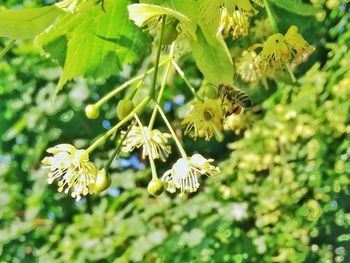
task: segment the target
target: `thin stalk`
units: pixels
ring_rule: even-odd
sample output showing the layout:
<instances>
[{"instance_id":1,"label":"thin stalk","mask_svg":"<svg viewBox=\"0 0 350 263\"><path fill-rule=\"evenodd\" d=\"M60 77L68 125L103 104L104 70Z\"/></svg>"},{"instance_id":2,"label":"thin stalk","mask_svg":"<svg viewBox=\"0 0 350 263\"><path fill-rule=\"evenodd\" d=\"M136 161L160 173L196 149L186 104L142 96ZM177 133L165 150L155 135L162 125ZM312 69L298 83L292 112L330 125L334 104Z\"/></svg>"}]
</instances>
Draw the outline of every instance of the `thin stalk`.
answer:
<instances>
[{"instance_id":1,"label":"thin stalk","mask_svg":"<svg viewBox=\"0 0 350 263\"><path fill-rule=\"evenodd\" d=\"M273 14L269 3L268 0L264 0L264 4L269 20L272 27L272 29L274 33L278 33L279 32L276 20L275 19Z\"/></svg>"},{"instance_id":2,"label":"thin stalk","mask_svg":"<svg viewBox=\"0 0 350 263\"><path fill-rule=\"evenodd\" d=\"M202 98L199 96L195 89L187 78L184 73L179 66L174 60L172 60L172 64L173 64L176 70L180 76L184 81L190 90L197 99L203 102Z\"/></svg>"},{"instance_id":3,"label":"thin stalk","mask_svg":"<svg viewBox=\"0 0 350 263\"><path fill-rule=\"evenodd\" d=\"M1 50L0 54L0 58L1 58L9 51L16 41L14 38L13 40L12 40L7 44L3 50Z\"/></svg>"},{"instance_id":4,"label":"thin stalk","mask_svg":"<svg viewBox=\"0 0 350 263\"><path fill-rule=\"evenodd\" d=\"M286 67L291 77L293 83L297 82L297 80L289 63L286 63Z\"/></svg>"},{"instance_id":5,"label":"thin stalk","mask_svg":"<svg viewBox=\"0 0 350 263\"><path fill-rule=\"evenodd\" d=\"M181 143L177 137L176 134L173 129L165 114L162 109L157 103L156 106L157 107L159 112L168 128L178 148L180 153L183 158L187 158L187 155Z\"/></svg>"},{"instance_id":6,"label":"thin stalk","mask_svg":"<svg viewBox=\"0 0 350 263\"><path fill-rule=\"evenodd\" d=\"M163 95L166 84L170 70L171 64L171 59L167 65L163 80L161 86L158 96L157 101L158 105L159 104ZM157 107L154 107L151 118L149 124L149 129L152 129L154 124L157 113ZM169 58L172 59L174 55L175 45L174 43L173 43L170 50Z\"/></svg>"},{"instance_id":7,"label":"thin stalk","mask_svg":"<svg viewBox=\"0 0 350 263\"><path fill-rule=\"evenodd\" d=\"M124 83L120 86L110 92L103 97L97 102L96 101L95 106L99 108L100 107L109 100L120 92L122 91L130 85L137 81L141 80L147 76L147 75L153 73L151 72L155 71L155 66L144 73L129 80ZM160 66L164 64L170 60L168 59L166 59L159 63L159 67Z\"/></svg>"},{"instance_id":8,"label":"thin stalk","mask_svg":"<svg viewBox=\"0 0 350 263\"><path fill-rule=\"evenodd\" d=\"M113 161L120 153L123 145L123 143L127 136L134 124L132 123L131 123L128 128L124 135L122 135L122 137L119 142L119 144L115 150L112 154L109 160L105 166L105 170L108 172Z\"/></svg>"},{"instance_id":9,"label":"thin stalk","mask_svg":"<svg viewBox=\"0 0 350 263\"><path fill-rule=\"evenodd\" d=\"M134 113L134 117L138 123L139 127L140 126L142 134L148 154L148 158L150 163L152 174L152 179L158 179L158 177L156 167L153 159L151 155L151 151L150 146L148 141L147 136L145 132L144 127L137 115L137 114Z\"/></svg>"},{"instance_id":10,"label":"thin stalk","mask_svg":"<svg viewBox=\"0 0 350 263\"><path fill-rule=\"evenodd\" d=\"M104 143L105 140L119 129L120 127L133 118L135 112L136 113L137 113L143 110L146 105L148 104L151 99L152 98L148 96L136 107L135 107L133 111L129 113L126 117L119 122L112 128L99 138L87 149L88 153L90 153L94 150L99 146Z\"/></svg>"},{"instance_id":11,"label":"thin stalk","mask_svg":"<svg viewBox=\"0 0 350 263\"><path fill-rule=\"evenodd\" d=\"M165 29L166 19L166 15L162 15L161 19L162 21L161 27L159 40L157 50L155 67L153 79L151 89L150 95L153 99L154 96L156 87L159 64L160 57L162 45L162 41Z\"/></svg>"}]
</instances>

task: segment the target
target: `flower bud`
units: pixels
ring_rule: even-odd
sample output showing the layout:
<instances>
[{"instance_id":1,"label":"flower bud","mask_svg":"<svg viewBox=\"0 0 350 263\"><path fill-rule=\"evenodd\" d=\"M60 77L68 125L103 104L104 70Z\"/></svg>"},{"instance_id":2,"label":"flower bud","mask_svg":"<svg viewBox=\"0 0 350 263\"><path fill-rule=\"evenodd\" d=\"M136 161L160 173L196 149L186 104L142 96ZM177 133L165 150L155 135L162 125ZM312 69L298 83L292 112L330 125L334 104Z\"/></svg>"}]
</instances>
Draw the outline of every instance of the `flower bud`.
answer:
<instances>
[{"instance_id":1,"label":"flower bud","mask_svg":"<svg viewBox=\"0 0 350 263\"><path fill-rule=\"evenodd\" d=\"M178 22L176 21L174 22L172 22L166 25L164 29L164 32L162 40L162 45L171 45L177 38L179 33L178 32L176 29Z\"/></svg>"},{"instance_id":2,"label":"flower bud","mask_svg":"<svg viewBox=\"0 0 350 263\"><path fill-rule=\"evenodd\" d=\"M100 170L99 170L97 175L95 184L94 189L94 193L100 193L107 189L111 184L111 179L107 174L106 170L104 168Z\"/></svg>"},{"instance_id":3,"label":"flower bud","mask_svg":"<svg viewBox=\"0 0 350 263\"><path fill-rule=\"evenodd\" d=\"M158 196L162 194L164 190L164 186L162 181L159 179L152 179L149 183L147 188L149 193L150 194L154 196Z\"/></svg>"},{"instance_id":4,"label":"flower bud","mask_svg":"<svg viewBox=\"0 0 350 263\"><path fill-rule=\"evenodd\" d=\"M128 99L124 99L120 101L119 102L116 109L116 113L119 120L121 120L125 118L125 117L131 113L134 108L134 105L132 101Z\"/></svg>"},{"instance_id":5,"label":"flower bud","mask_svg":"<svg viewBox=\"0 0 350 263\"><path fill-rule=\"evenodd\" d=\"M100 112L98 107L95 106L97 105L91 104L90 104L85 107L85 113L87 117L87 118L91 119L95 119L99 117Z\"/></svg>"}]
</instances>

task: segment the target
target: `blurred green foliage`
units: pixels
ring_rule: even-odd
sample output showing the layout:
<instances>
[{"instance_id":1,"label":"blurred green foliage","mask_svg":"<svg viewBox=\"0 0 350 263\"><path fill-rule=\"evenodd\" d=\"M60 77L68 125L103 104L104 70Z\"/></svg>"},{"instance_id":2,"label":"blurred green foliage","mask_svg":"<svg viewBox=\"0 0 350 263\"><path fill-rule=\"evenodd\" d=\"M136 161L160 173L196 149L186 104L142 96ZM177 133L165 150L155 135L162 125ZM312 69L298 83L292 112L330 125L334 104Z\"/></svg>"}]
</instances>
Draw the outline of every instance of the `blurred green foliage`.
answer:
<instances>
[{"instance_id":1,"label":"blurred green foliage","mask_svg":"<svg viewBox=\"0 0 350 263\"><path fill-rule=\"evenodd\" d=\"M59 143L68 142L84 148L99 134L109 128L110 122L116 122L115 107L119 97L104 107L101 116L96 120L88 120L83 113L83 107L125 80L130 75L145 68L145 64L133 64L118 75L104 80L81 79L69 84L52 105L51 99L61 73L58 65L42 57L29 41L17 42L8 55L0 61L0 203L0 262L325 262L350 262L350 206L349 202L350 166L350 34L348 5L329 12L323 23L301 23L307 18L290 15L285 21L296 21L307 37L318 44L318 50L309 63L298 71L300 85L292 85L282 81L268 82L268 89L259 84L250 89L255 102L261 102L262 107L235 120L236 134L228 132L225 141L208 143L182 138L188 152L200 151L220 161L222 173L216 177L208 178L199 192L184 200L165 194L157 198L150 197L146 189L151 174L138 159L138 155L124 156L113 164L112 189L101 196L89 196L76 204L71 198L56 192L55 187L46 185L47 173L39 168L46 147ZM169 115L175 120L181 113L183 106L177 106L174 99L179 93L189 97L180 78L174 77L175 95L170 92L164 95L172 105ZM199 82L201 77L191 57L186 56L181 63L193 82ZM93 158L100 167L107 160L115 145L114 141L109 141ZM244 40L230 45L232 54L236 53L237 43L243 47L247 45ZM275 12L288 12L276 6ZM18 1L10 1L7 5L16 5ZM180 125L174 120L173 124L179 129ZM160 163L159 170L166 169ZM2 40L3 47L8 40Z\"/></svg>"}]
</instances>

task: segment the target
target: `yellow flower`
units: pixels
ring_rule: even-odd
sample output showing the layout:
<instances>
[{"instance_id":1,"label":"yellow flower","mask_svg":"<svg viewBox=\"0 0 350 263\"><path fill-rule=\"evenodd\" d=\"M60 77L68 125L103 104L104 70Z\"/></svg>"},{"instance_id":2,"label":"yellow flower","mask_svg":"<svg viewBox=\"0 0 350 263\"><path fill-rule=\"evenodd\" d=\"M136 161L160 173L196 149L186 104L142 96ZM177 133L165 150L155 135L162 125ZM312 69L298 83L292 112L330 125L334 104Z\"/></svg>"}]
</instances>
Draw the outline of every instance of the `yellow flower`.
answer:
<instances>
[{"instance_id":1,"label":"yellow flower","mask_svg":"<svg viewBox=\"0 0 350 263\"><path fill-rule=\"evenodd\" d=\"M204 158L201 154L196 154L191 157L185 157L178 159L171 169L164 173L162 177L162 181L166 184L167 190L171 193L175 193L177 189L180 189L180 197L184 197L186 192L196 192L200 186L198 180L198 176L206 174L210 176L219 173L220 169L210 164L214 160Z\"/></svg>"},{"instance_id":2,"label":"yellow flower","mask_svg":"<svg viewBox=\"0 0 350 263\"><path fill-rule=\"evenodd\" d=\"M77 150L73 145L67 144L60 144L56 146L48 149L47 152L53 154L53 156L45 157L42 162L44 164L44 168L50 169L48 183L52 184L54 180L60 178L58 185L58 191L61 192L65 189L66 195L71 189L71 196L79 201L82 195L92 194L94 191L94 186L96 181L97 169L94 164L95 163L89 161L89 153L85 150Z\"/></svg>"},{"instance_id":3,"label":"yellow flower","mask_svg":"<svg viewBox=\"0 0 350 263\"><path fill-rule=\"evenodd\" d=\"M304 61L313 50L309 45L302 37L298 32L298 28L295 26L291 26L285 35L278 33L271 36L262 44L255 44L249 49L250 51L254 50L258 48L262 48L262 50L257 57L256 62L259 68L262 73L266 73L272 68L282 68L286 67L290 70L289 64L292 59L295 58L295 63L298 64Z\"/></svg>"},{"instance_id":4,"label":"yellow flower","mask_svg":"<svg viewBox=\"0 0 350 263\"><path fill-rule=\"evenodd\" d=\"M129 133L127 137L124 141L122 151L126 152L130 152L137 148L142 147L142 158L144 159L148 154L147 145L144 140L143 131L144 131L146 137L149 145L151 154L150 158L155 159L160 159L164 162L168 156L171 152L171 147L167 143L169 138L171 138L171 135L167 133L163 133L156 129L151 130L147 127L142 128L138 126L133 126Z\"/></svg>"},{"instance_id":5,"label":"yellow flower","mask_svg":"<svg viewBox=\"0 0 350 263\"><path fill-rule=\"evenodd\" d=\"M217 138L221 138L222 122L223 117L219 100L208 99L204 102L200 101L193 102L193 103L189 112L185 118L181 123L187 125L187 129L186 127L185 134L186 134L193 130L192 136L195 140L198 136L200 137L205 136L205 140L209 140L214 134Z\"/></svg>"},{"instance_id":6,"label":"yellow flower","mask_svg":"<svg viewBox=\"0 0 350 263\"><path fill-rule=\"evenodd\" d=\"M227 37L231 31L233 39L239 38L237 37L241 36L247 36L249 27L248 18L245 14L238 10L233 11L233 13L228 13L228 11L226 8L222 8L220 24L218 31L218 34L222 33L223 37Z\"/></svg>"},{"instance_id":7,"label":"yellow flower","mask_svg":"<svg viewBox=\"0 0 350 263\"><path fill-rule=\"evenodd\" d=\"M290 47L286 41L285 37L282 34L278 33L271 36L265 41L263 45L261 44L256 44L250 49L253 50L259 47L262 47L262 51L258 55L256 62L261 72L265 73L269 70L271 66L276 67L282 67L290 61L292 55Z\"/></svg>"},{"instance_id":8,"label":"yellow flower","mask_svg":"<svg viewBox=\"0 0 350 263\"><path fill-rule=\"evenodd\" d=\"M298 28L294 25L290 27L285 35L285 38L287 42L295 52L295 62L296 64L300 64L306 61L308 57L315 49L314 47L310 46L298 32Z\"/></svg>"},{"instance_id":9,"label":"yellow flower","mask_svg":"<svg viewBox=\"0 0 350 263\"><path fill-rule=\"evenodd\" d=\"M253 82L260 78L261 74L258 67L256 63L255 63L257 55L254 51L244 51L236 64L237 70L238 73L243 81L248 82Z\"/></svg>"}]
</instances>

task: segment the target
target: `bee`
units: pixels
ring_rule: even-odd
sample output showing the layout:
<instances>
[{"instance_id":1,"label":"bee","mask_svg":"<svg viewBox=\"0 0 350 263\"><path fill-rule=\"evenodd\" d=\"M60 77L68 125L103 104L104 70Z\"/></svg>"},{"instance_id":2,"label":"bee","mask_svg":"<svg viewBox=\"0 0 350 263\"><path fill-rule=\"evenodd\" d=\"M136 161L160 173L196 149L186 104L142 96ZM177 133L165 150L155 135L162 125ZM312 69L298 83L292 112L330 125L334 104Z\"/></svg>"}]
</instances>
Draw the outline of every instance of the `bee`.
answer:
<instances>
[{"instance_id":1,"label":"bee","mask_svg":"<svg viewBox=\"0 0 350 263\"><path fill-rule=\"evenodd\" d=\"M225 119L233 114L238 115L242 114L245 109L252 107L252 103L251 99L246 93L231 86L223 84L218 85L218 96L219 96L221 100L221 104L225 110Z\"/></svg>"}]
</instances>

